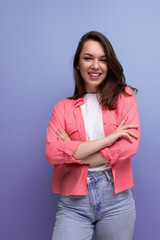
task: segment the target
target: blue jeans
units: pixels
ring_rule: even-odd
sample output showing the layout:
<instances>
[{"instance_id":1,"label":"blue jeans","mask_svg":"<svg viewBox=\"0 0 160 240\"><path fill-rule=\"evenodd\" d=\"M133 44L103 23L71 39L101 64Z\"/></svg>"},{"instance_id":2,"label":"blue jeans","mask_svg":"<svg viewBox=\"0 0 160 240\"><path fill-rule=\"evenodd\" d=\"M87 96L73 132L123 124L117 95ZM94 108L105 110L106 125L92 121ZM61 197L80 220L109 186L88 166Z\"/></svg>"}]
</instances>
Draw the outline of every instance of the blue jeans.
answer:
<instances>
[{"instance_id":1,"label":"blue jeans","mask_svg":"<svg viewBox=\"0 0 160 240\"><path fill-rule=\"evenodd\" d=\"M130 189L117 194L114 193L114 190L112 178L112 174L111 170L107 170L109 171L96 173L92 172L88 172L88 186L87 195L77 195L65 196L61 195L58 207L58 211L56 215L56 221L53 233L52 240L92 240L93 232L95 231L96 240L131 240L132 238L136 216L135 203Z\"/></svg>"}]
</instances>

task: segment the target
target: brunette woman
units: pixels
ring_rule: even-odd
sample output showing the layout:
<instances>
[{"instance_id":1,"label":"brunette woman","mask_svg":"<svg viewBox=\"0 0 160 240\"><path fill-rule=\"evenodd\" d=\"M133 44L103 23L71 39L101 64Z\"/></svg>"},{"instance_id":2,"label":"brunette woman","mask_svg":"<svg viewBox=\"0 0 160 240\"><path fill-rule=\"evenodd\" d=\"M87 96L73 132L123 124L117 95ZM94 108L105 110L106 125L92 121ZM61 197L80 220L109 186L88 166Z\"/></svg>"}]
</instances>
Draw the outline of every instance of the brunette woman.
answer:
<instances>
[{"instance_id":1,"label":"brunette woman","mask_svg":"<svg viewBox=\"0 0 160 240\"><path fill-rule=\"evenodd\" d=\"M53 113L48 125L45 150L47 159L49 163L54 165L53 178L53 193L60 193L60 198L52 240L91 240L94 231L97 240L131 240L133 233L135 220L136 216L135 203L130 189L133 185L131 162L130 158L137 153L140 137L140 129L138 111L134 93L137 89L127 86L122 67L117 58L109 40L102 34L96 31L92 31L85 34L81 39L79 43L75 54L73 66L75 81L75 91L73 96L66 99L62 100L55 105Z\"/></svg>"}]
</instances>

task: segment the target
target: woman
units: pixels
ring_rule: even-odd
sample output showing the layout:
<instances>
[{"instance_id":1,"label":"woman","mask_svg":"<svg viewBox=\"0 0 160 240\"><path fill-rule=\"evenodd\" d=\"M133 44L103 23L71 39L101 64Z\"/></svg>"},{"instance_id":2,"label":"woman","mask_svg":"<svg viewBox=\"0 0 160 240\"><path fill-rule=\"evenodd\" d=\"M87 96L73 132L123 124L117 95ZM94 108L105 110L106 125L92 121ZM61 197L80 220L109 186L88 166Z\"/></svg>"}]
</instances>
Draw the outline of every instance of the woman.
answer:
<instances>
[{"instance_id":1,"label":"woman","mask_svg":"<svg viewBox=\"0 0 160 240\"><path fill-rule=\"evenodd\" d=\"M130 157L136 154L139 145L140 133L138 113L137 106L133 90L137 90L126 85L122 67L119 62L109 41L102 33L92 31L85 34L80 41L75 54L73 66L75 81L75 91L73 96L67 99L62 100L55 105L53 113L48 125L45 150L47 159L49 163L54 165L53 180L53 192L61 194L52 240L91 240L94 229L96 240L128 240L132 239L133 232L136 214L134 200L130 189L133 185L133 181Z\"/></svg>"}]
</instances>

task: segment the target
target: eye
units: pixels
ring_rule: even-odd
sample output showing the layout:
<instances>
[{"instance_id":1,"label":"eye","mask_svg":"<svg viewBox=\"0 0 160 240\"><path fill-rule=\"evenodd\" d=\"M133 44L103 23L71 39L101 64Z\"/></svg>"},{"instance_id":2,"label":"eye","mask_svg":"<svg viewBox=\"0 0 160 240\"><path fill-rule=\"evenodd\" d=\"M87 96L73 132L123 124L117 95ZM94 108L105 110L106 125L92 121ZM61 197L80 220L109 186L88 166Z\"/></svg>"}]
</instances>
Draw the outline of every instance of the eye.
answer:
<instances>
[{"instance_id":1,"label":"eye","mask_svg":"<svg viewBox=\"0 0 160 240\"><path fill-rule=\"evenodd\" d=\"M85 57L84 59L87 60L91 60L93 58L89 57Z\"/></svg>"},{"instance_id":2,"label":"eye","mask_svg":"<svg viewBox=\"0 0 160 240\"><path fill-rule=\"evenodd\" d=\"M106 62L106 59L102 59L99 61Z\"/></svg>"}]
</instances>

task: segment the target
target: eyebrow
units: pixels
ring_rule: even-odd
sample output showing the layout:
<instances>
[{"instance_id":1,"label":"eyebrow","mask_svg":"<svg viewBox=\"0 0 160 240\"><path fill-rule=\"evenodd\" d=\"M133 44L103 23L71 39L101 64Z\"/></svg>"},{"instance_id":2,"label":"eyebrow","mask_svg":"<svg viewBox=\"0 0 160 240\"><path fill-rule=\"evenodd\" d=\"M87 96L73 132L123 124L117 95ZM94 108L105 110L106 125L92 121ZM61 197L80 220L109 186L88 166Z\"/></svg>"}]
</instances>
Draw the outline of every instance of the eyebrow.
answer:
<instances>
[{"instance_id":1,"label":"eyebrow","mask_svg":"<svg viewBox=\"0 0 160 240\"><path fill-rule=\"evenodd\" d=\"M89 53L85 53L82 55L86 55L93 56L93 55ZM106 57L106 55L101 55L103 56L99 56L102 57Z\"/></svg>"}]
</instances>

